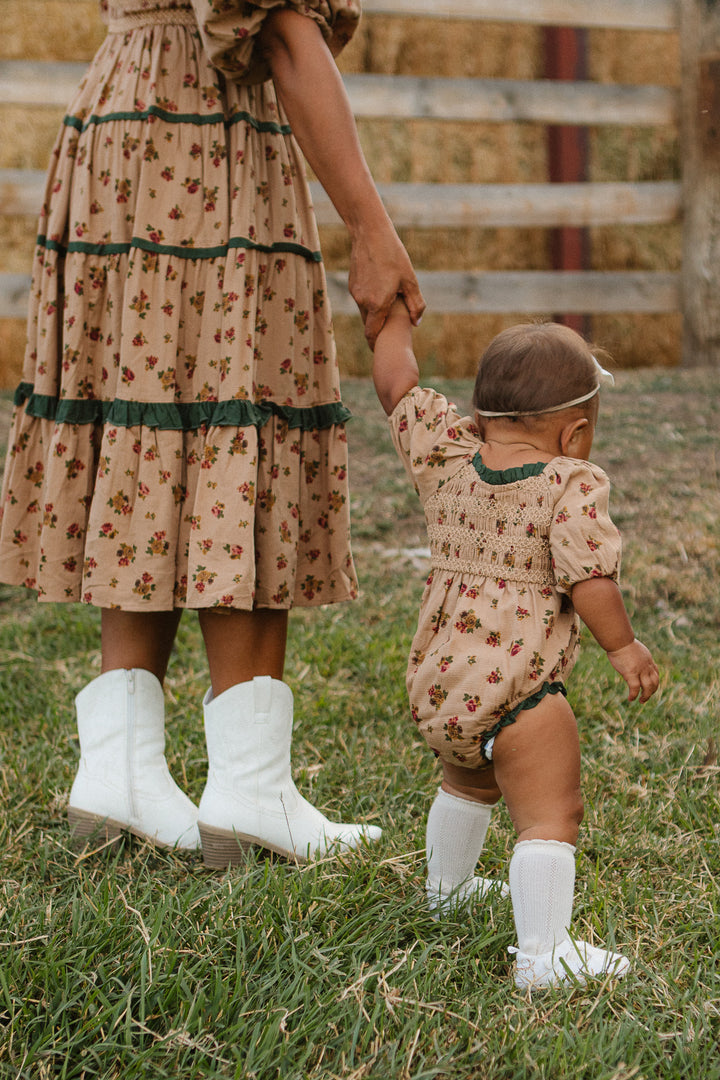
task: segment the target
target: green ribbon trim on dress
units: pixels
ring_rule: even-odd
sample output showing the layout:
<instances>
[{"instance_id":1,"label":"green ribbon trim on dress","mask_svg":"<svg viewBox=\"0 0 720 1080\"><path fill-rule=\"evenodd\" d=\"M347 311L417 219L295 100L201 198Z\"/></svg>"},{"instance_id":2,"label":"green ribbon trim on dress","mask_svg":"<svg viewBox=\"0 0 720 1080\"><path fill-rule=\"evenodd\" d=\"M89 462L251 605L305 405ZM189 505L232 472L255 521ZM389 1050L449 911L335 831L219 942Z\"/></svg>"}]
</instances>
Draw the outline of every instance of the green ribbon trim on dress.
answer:
<instances>
[{"instance_id":1,"label":"green ribbon trim on dress","mask_svg":"<svg viewBox=\"0 0 720 1080\"><path fill-rule=\"evenodd\" d=\"M519 712L535 707L544 699L547 694L561 694L567 698L567 691L565 685L560 682L545 682L537 691L512 708L489 730L481 735L481 749L484 755L486 744L505 727L516 721Z\"/></svg>"},{"instance_id":2,"label":"green ribbon trim on dress","mask_svg":"<svg viewBox=\"0 0 720 1080\"><path fill-rule=\"evenodd\" d=\"M261 244L244 237L231 238L226 244L206 248L186 247L161 244L138 237L134 237L128 242L91 243L82 241L72 241L64 244L40 234L37 238L37 246L60 253L79 253L102 256L121 254L128 254L133 248L155 254L164 254L190 260L218 258L226 257L230 250L235 249L256 250L270 254L286 253L299 255L309 261L319 263L323 261L321 251L314 251L300 244L279 241L268 245Z\"/></svg>"},{"instance_id":3,"label":"green ribbon trim on dress","mask_svg":"<svg viewBox=\"0 0 720 1080\"><path fill-rule=\"evenodd\" d=\"M272 401L256 403L246 399L234 399L217 402L208 401L179 403L150 402L146 403L116 399L109 401L94 399L60 399L50 395L36 394L32 383L22 382L14 394L14 404L18 407L25 405L26 414L34 418L50 420L58 424L103 424L126 428L142 426L164 430L192 431L202 427L263 427L273 416L286 422L289 429L308 431L323 430L345 422L351 418L350 410L340 402L302 408L284 405Z\"/></svg>"},{"instance_id":4,"label":"green ribbon trim on dress","mask_svg":"<svg viewBox=\"0 0 720 1080\"><path fill-rule=\"evenodd\" d=\"M63 124L84 133L89 127L115 121L145 121L154 116L172 124L190 124L196 126L219 124L227 128L243 122L247 123L259 132L283 135L292 134L290 126L272 121L262 121L243 110L227 118L220 112L204 115L171 112L159 106L151 106L144 110L119 111L101 115L92 114L86 119L69 115L64 116Z\"/></svg>"},{"instance_id":5,"label":"green ribbon trim on dress","mask_svg":"<svg viewBox=\"0 0 720 1080\"><path fill-rule=\"evenodd\" d=\"M481 480L493 486L500 486L509 484L542 474L549 464L542 462L533 463L501 470L493 470L483 463L479 450L474 457L472 463Z\"/></svg>"}]
</instances>

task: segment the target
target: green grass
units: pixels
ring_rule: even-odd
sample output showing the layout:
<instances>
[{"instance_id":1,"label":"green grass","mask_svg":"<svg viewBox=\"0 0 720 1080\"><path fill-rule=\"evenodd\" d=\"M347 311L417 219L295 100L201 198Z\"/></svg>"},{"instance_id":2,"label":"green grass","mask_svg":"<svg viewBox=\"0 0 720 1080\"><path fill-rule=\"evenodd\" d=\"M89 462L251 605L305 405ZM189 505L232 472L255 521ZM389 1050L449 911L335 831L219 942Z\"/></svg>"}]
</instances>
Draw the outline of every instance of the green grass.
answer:
<instances>
[{"instance_id":1,"label":"green grass","mask_svg":"<svg viewBox=\"0 0 720 1080\"><path fill-rule=\"evenodd\" d=\"M513 986L507 949L514 939L510 902L479 906L438 926L423 905L424 819L438 779L432 758L416 738L405 700L404 670L425 571L412 549L424 545L422 522L368 384L348 381L345 397L357 415L350 429L356 556L364 594L359 603L293 614L287 677L296 695L295 772L299 787L327 813L383 824L384 836L378 848L300 868L256 853L241 868L222 874L206 872L199 857L166 855L129 839L118 849L80 858L71 850L63 812L78 757L72 698L99 671L98 612L80 607L39 605L28 595L0 585L0 852L0 1077L4 1080L216 1077L297 1080L526 1078L720 1078L720 942L717 757L720 584L718 458L719 372L641 372L624 375L605 397L595 458L615 479L614 510L625 536L624 590L640 637L652 648L662 669L661 691L645 707L627 706L622 688L599 649L588 640L569 687L583 738L586 815L579 844L575 925L580 936L621 948L634 958L633 972L621 983L523 997ZM184 617L168 681L169 762L176 777L199 799L206 769L200 703L208 681L196 619ZM514 835L503 809L496 812L482 863L487 873L505 873ZM458 382L450 390L466 403L470 387Z\"/></svg>"}]
</instances>

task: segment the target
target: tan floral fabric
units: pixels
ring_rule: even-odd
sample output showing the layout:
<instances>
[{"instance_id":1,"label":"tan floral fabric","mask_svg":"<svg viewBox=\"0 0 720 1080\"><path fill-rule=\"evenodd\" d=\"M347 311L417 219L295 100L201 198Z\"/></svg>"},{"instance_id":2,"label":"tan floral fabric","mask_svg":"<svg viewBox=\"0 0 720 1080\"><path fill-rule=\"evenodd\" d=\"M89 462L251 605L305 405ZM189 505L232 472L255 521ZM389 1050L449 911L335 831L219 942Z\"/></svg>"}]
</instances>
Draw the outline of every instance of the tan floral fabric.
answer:
<instances>
[{"instance_id":1,"label":"tan floral fabric","mask_svg":"<svg viewBox=\"0 0 720 1080\"><path fill-rule=\"evenodd\" d=\"M68 110L50 166L35 259L23 381L18 390L0 511L0 580L37 589L41 600L76 600L133 610L166 610L174 607L286 607L350 599L358 593L349 544L346 441L333 334L316 228L300 154L269 81L248 86L228 81L211 65L189 5L136 2L106 9L108 20L134 16L133 29L108 34ZM239 52L249 63L253 52L248 42L272 4L196 3L206 37L209 25L234 26ZM304 4L319 21L334 16L332 3ZM167 21L179 10L185 22Z\"/></svg>"},{"instance_id":2,"label":"tan floral fabric","mask_svg":"<svg viewBox=\"0 0 720 1080\"><path fill-rule=\"evenodd\" d=\"M415 388L401 400L390 419L393 440L424 505L431 551L431 569L422 598L417 631L413 641L407 676L412 715L425 739L440 758L469 767L482 767L486 742L522 709L534 705L547 693L564 692L564 683L576 659L579 623L568 595L575 583L595 576L618 577L621 548L620 537L608 514L609 482L602 470L587 462L558 456L550 462L500 472L484 467L480 437L469 417L461 418L453 406L434 390Z\"/></svg>"}]
</instances>

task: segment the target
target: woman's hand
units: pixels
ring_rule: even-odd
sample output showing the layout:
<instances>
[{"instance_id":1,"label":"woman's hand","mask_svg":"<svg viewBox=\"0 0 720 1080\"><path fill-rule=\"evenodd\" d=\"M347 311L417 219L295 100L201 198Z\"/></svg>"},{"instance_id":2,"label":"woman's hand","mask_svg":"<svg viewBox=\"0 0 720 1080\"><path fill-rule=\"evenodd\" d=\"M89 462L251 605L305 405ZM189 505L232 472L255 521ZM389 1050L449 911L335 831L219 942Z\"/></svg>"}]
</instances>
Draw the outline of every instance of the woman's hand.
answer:
<instances>
[{"instance_id":1,"label":"woman's hand","mask_svg":"<svg viewBox=\"0 0 720 1080\"><path fill-rule=\"evenodd\" d=\"M359 309L364 323L365 335L370 347L374 349L376 340L397 297L401 296L404 301L413 325L418 325L425 308L425 302L407 253L389 220L381 228L358 232L352 245L349 280L349 290Z\"/></svg>"}]
</instances>

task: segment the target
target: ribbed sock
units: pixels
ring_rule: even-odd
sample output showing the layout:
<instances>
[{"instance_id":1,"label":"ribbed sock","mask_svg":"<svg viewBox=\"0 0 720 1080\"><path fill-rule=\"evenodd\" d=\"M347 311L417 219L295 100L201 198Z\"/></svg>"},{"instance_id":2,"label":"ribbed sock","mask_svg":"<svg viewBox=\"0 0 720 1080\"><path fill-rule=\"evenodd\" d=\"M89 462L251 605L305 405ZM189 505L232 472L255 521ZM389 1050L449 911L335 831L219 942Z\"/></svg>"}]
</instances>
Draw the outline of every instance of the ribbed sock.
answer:
<instances>
[{"instance_id":1,"label":"ribbed sock","mask_svg":"<svg viewBox=\"0 0 720 1080\"><path fill-rule=\"evenodd\" d=\"M438 907L442 899L457 891L467 883L469 887L466 891L475 890L474 872L483 848L492 812L492 806L456 797L440 788L428 814L426 839L428 874L426 887L431 907Z\"/></svg>"},{"instance_id":2,"label":"ribbed sock","mask_svg":"<svg viewBox=\"0 0 720 1080\"><path fill-rule=\"evenodd\" d=\"M575 873L575 847L566 843L550 840L531 840L517 843L509 867L510 889L519 951L529 955L540 955L551 951L568 937L572 913Z\"/></svg>"}]
</instances>

